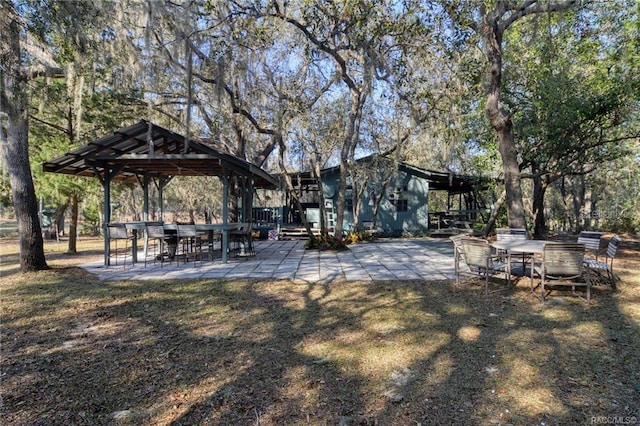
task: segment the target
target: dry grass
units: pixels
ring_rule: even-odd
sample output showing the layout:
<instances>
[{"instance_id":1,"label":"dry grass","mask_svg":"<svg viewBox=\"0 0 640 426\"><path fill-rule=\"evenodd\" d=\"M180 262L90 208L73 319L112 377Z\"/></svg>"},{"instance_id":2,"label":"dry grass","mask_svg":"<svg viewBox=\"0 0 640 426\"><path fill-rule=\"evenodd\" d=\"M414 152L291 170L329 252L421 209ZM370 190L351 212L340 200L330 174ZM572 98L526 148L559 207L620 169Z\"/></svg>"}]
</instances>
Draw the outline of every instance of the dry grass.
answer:
<instances>
[{"instance_id":1,"label":"dry grass","mask_svg":"<svg viewBox=\"0 0 640 426\"><path fill-rule=\"evenodd\" d=\"M382 424L479 424L589 424L594 416L634 416L640 422L640 368L638 354L640 343L640 245L626 241L616 268L622 279L618 293L598 287L591 307L575 297L556 297L542 306L527 290L525 281L512 291L485 297L480 284L455 288L451 282L397 282L321 284L295 284L287 281L213 280L99 282L93 276L71 265L86 261L86 256L64 256L65 245L47 243L48 261L55 269L37 273L17 274L15 246L3 240L0 293L2 303L1 370L2 424L20 425L175 424ZM88 256L100 257L100 242L85 242Z\"/></svg>"}]
</instances>

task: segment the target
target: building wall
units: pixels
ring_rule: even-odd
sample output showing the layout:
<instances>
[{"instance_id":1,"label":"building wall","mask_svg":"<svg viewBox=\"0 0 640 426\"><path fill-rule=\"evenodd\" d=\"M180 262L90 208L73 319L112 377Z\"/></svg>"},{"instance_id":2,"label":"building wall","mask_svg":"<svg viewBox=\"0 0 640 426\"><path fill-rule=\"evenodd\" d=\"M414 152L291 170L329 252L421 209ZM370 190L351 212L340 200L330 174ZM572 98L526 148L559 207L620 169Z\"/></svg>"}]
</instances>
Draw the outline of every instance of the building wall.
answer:
<instances>
[{"instance_id":1,"label":"building wall","mask_svg":"<svg viewBox=\"0 0 640 426\"><path fill-rule=\"evenodd\" d=\"M426 179L411 175L400 171L394 183L390 183L386 191L382 196L382 200L378 211L377 228L387 231L396 231L419 232L428 230L428 200L429 184ZM380 192L381 182L374 182L370 181L361 202L359 218L359 223L362 228L364 222L371 222L373 218L372 190L376 197L381 196ZM323 181L326 185L332 187L337 193L338 182L338 174L323 176ZM353 228L353 214L351 209L345 209L344 229L349 230ZM335 205L337 201L337 194L335 193L331 198ZM406 204L406 211L401 211L405 208L402 206Z\"/></svg>"}]
</instances>

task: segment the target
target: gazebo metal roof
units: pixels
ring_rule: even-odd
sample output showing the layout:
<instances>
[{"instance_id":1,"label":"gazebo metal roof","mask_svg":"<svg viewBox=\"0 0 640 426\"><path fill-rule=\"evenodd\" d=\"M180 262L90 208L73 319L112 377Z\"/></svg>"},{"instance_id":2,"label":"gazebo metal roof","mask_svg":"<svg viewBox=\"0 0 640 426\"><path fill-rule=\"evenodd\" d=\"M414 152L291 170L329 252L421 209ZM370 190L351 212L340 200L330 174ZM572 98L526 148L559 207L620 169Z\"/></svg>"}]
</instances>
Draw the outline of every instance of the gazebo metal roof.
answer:
<instances>
[{"instance_id":1,"label":"gazebo metal roof","mask_svg":"<svg viewBox=\"0 0 640 426\"><path fill-rule=\"evenodd\" d=\"M219 151L212 147L193 140L186 141L185 137L145 120L142 120L136 124L120 129L43 164L44 171L90 177L103 175L106 169L119 171L113 176L114 180L136 182L140 176L155 177L182 176L240 176L253 178L253 187L274 188L278 181L258 166L236 156Z\"/></svg>"}]
</instances>

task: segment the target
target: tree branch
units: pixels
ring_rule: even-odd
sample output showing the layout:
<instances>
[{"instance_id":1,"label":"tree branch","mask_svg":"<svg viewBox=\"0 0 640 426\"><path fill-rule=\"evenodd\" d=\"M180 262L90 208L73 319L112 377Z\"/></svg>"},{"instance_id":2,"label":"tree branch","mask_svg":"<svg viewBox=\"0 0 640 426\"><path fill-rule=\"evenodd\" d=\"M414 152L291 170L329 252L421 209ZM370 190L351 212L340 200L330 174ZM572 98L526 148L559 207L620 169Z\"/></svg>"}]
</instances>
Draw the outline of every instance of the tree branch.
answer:
<instances>
[{"instance_id":1,"label":"tree branch","mask_svg":"<svg viewBox=\"0 0 640 426\"><path fill-rule=\"evenodd\" d=\"M510 27L517 20L525 16L534 14L556 12L567 10L572 8L578 4L578 0L567 0L563 2L551 2L542 4L542 2L535 0L526 0L521 6L511 6L512 13L498 24L503 31Z\"/></svg>"},{"instance_id":2,"label":"tree branch","mask_svg":"<svg viewBox=\"0 0 640 426\"><path fill-rule=\"evenodd\" d=\"M68 129L54 123L51 123L40 118L32 114L29 114L29 118L30 118L38 122L61 132L66 135L68 135Z\"/></svg>"}]
</instances>

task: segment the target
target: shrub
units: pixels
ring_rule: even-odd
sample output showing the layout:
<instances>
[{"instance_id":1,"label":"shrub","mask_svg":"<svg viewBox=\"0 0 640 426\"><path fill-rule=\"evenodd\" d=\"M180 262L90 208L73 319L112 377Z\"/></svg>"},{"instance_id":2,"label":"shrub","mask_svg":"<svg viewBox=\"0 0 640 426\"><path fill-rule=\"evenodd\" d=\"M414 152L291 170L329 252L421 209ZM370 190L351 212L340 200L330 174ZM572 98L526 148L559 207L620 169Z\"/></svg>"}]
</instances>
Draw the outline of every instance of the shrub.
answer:
<instances>
[{"instance_id":1,"label":"shrub","mask_svg":"<svg viewBox=\"0 0 640 426\"><path fill-rule=\"evenodd\" d=\"M346 245L344 240L333 236L329 236L325 237L321 236L314 239L308 240L304 247L308 249L331 250L342 250L346 249Z\"/></svg>"}]
</instances>

